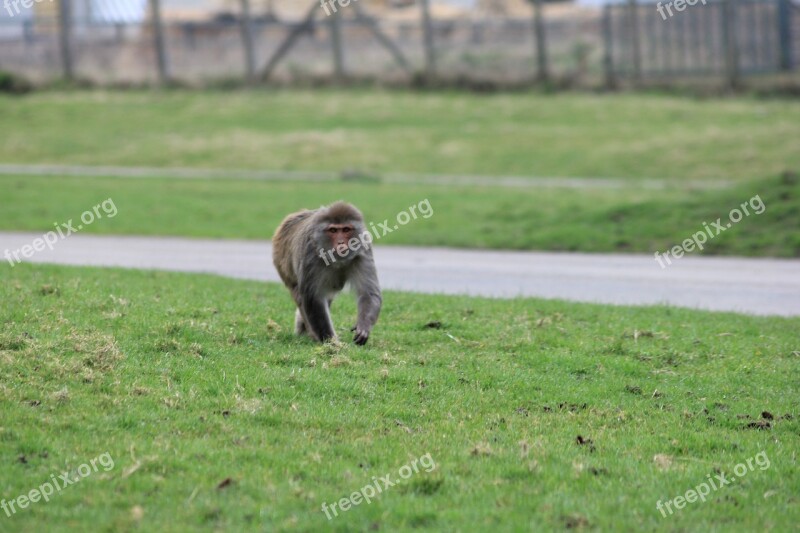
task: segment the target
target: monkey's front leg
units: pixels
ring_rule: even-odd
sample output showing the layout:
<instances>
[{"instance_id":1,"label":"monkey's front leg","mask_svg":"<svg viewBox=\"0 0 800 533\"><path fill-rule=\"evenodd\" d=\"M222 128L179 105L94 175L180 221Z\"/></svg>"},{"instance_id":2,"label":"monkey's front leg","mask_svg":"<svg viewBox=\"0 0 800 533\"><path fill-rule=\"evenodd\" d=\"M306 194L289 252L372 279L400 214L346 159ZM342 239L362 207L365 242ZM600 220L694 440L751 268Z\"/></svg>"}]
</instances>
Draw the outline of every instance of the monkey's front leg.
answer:
<instances>
[{"instance_id":1,"label":"monkey's front leg","mask_svg":"<svg viewBox=\"0 0 800 533\"><path fill-rule=\"evenodd\" d=\"M308 296L303 299L303 314L305 318L306 326L314 338L322 342L336 337L331 319L329 313L327 302L324 298L320 298Z\"/></svg>"},{"instance_id":2,"label":"monkey's front leg","mask_svg":"<svg viewBox=\"0 0 800 533\"><path fill-rule=\"evenodd\" d=\"M351 330L355 332L354 341L356 345L365 345L367 342L372 329L377 321L380 311L382 303L382 296L378 293L361 294L358 298L358 317L356 326Z\"/></svg>"},{"instance_id":3,"label":"monkey's front leg","mask_svg":"<svg viewBox=\"0 0 800 533\"><path fill-rule=\"evenodd\" d=\"M302 335L306 333L306 325L301 311L299 308L296 310L295 323L295 335Z\"/></svg>"}]
</instances>

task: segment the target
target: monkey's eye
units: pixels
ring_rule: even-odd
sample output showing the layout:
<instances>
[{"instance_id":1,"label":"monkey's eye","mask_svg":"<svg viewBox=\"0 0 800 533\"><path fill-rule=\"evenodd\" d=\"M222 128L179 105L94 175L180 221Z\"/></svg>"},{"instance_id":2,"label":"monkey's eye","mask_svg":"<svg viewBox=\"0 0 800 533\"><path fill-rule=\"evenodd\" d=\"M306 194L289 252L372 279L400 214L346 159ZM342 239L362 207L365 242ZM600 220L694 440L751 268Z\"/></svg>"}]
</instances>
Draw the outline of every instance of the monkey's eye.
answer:
<instances>
[{"instance_id":1,"label":"monkey's eye","mask_svg":"<svg viewBox=\"0 0 800 533\"><path fill-rule=\"evenodd\" d=\"M337 228L333 227L332 227L328 229L328 232L334 234L337 232Z\"/></svg>"}]
</instances>

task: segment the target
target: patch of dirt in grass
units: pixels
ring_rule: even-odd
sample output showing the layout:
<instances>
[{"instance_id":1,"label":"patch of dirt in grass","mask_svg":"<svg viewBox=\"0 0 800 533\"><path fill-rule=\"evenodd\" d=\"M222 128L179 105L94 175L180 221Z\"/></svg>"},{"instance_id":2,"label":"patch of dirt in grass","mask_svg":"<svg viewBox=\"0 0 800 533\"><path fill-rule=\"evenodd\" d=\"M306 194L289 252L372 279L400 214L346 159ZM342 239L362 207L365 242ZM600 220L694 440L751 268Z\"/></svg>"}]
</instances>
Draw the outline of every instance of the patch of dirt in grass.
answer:
<instances>
[{"instance_id":1,"label":"patch of dirt in grass","mask_svg":"<svg viewBox=\"0 0 800 533\"><path fill-rule=\"evenodd\" d=\"M588 407L588 403L579 404L562 402L562 403L557 404L556 408L560 411L566 411L574 414L575 413L586 410ZM542 408L544 412L553 412L554 410L551 406L547 405L543 405Z\"/></svg>"},{"instance_id":2,"label":"patch of dirt in grass","mask_svg":"<svg viewBox=\"0 0 800 533\"><path fill-rule=\"evenodd\" d=\"M236 397L237 409L244 412L251 414L255 414L263 408L263 400L257 398L253 398L243 399L245 398Z\"/></svg>"},{"instance_id":3,"label":"patch of dirt in grass","mask_svg":"<svg viewBox=\"0 0 800 533\"><path fill-rule=\"evenodd\" d=\"M488 443L478 443L470 450L470 455L475 456L490 456L494 453Z\"/></svg>"},{"instance_id":4,"label":"patch of dirt in grass","mask_svg":"<svg viewBox=\"0 0 800 533\"><path fill-rule=\"evenodd\" d=\"M81 361L84 366L92 370L106 372L113 370L116 363L123 358L114 338L112 336L94 332L82 332L74 331L69 335L68 339L72 344L74 351L82 355Z\"/></svg>"},{"instance_id":5,"label":"patch of dirt in grass","mask_svg":"<svg viewBox=\"0 0 800 533\"><path fill-rule=\"evenodd\" d=\"M769 429L772 427L769 421L762 419L758 419L760 420L753 421L743 426L747 429L751 429L764 430Z\"/></svg>"},{"instance_id":6,"label":"patch of dirt in grass","mask_svg":"<svg viewBox=\"0 0 800 533\"><path fill-rule=\"evenodd\" d=\"M562 519L565 528L570 529L580 529L589 528L590 526L588 519L581 515L577 514L571 514L573 515L563 516Z\"/></svg>"},{"instance_id":7,"label":"patch of dirt in grass","mask_svg":"<svg viewBox=\"0 0 800 533\"><path fill-rule=\"evenodd\" d=\"M424 477L416 479L409 484L402 486L402 492L407 493L411 493L419 495L430 496L434 494L440 490L444 483L444 478L438 478Z\"/></svg>"},{"instance_id":8,"label":"patch of dirt in grass","mask_svg":"<svg viewBox=\"0 0 800 533\"><path fill-rule=\"evenodd\" d=\"M590 453L595 451L595 446L592 439L588 438L578 435L576 438L576 444L580 446L585 446L589 448Z\"/></svg>"},{"instance_id":9,"label":"patch of dirt in grass","mask_svg":"<svg viewBox=\"0 0 800 533\"><path fill-rule=\"evenodd\" d=\"M671 456L666 454L656 454L652 459L660 470L665 471L670 470L672 467L675 459Z\"/></svg>"},{"instance_id":10,"label":"patch of dirt in grass","mask_svg":"<svg viewBox=\"0 0 800 533\"><path fill-rule=\"evenodd\" d=\"M219 483L216 488L219 490L222 490L230 487L235 483L233 479L229 477Z\"/></svg>"},{"instance_id":11,"label":"patch of dirt in grass","mask_svg":"<svg viewBox=\"0 0 800 533\"><path fill-rule=\"evenodd\" d=\"M764 430L771 429L773 425L783 420L791 420L793 415L787 414L781 417L776 417L771 412L764 410L761 414L759 419L751 420L743 426L743 429L749 429ZM739 414L736 418L747 420L751 418L750 415L744 414Z\"/></svg>"},{"instance_id":12,"label":"patch of dirt in grass","mask_svg":"<svg viewBox=\"0 0 800 533\"><path fill-rule=\"evenodd\" d=\"M0 351L20 351L25 349L28 344L27 339L22 335L4 334L0 336Z\"/></svg>"}]
</instances>

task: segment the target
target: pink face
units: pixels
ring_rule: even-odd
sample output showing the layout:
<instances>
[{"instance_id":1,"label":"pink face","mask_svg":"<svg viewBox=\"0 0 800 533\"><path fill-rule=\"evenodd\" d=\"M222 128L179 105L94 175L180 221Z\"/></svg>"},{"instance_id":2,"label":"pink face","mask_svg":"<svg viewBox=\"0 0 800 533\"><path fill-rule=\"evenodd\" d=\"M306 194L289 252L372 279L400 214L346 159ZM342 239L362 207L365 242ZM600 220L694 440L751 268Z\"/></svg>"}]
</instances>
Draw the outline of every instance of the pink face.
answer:
<instances>
[{"instance_id":1,"label":"pink face","mask_svg":"<svg viewBox=\"0 0 800 533\"><path fill-rule=\"evenodd\" d=\"M354 235L354 230L353 226L345 224L331 224L326 228L326 232L331 240L331 249L333 249L340 255L344 255L348 253L349 247L348 242Z\"/></svg>"}]
</instances>

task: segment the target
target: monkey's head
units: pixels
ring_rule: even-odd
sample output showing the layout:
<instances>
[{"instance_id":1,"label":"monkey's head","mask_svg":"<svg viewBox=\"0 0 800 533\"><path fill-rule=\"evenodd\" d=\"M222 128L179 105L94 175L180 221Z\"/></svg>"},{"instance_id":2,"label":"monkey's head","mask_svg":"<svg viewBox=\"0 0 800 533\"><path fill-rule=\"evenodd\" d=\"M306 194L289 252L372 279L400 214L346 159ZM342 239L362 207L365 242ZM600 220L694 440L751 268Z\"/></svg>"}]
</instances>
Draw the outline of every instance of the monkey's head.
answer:
<instances>
[{"instance_id":1,"label":"monkey's head","mask_svg":"<svg viewBox=\"0 0 800 533\"><path fill-rule=\"evenodd\" d=\"M362 253L363 244L361 237L365 231L363 217L359 210L350 204L342 202L336 202L328 207L320 209L317 215L317 238L319 247L331 256L335 263L346 264Z\"/></svg>"}]
</instances>

